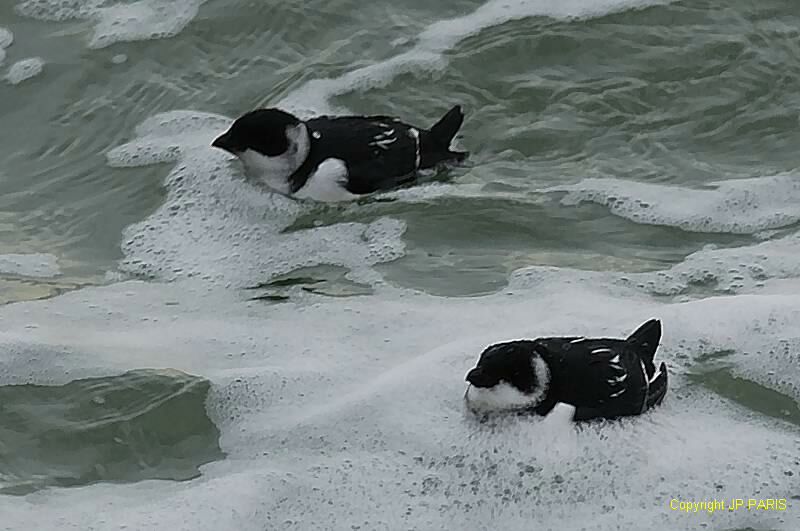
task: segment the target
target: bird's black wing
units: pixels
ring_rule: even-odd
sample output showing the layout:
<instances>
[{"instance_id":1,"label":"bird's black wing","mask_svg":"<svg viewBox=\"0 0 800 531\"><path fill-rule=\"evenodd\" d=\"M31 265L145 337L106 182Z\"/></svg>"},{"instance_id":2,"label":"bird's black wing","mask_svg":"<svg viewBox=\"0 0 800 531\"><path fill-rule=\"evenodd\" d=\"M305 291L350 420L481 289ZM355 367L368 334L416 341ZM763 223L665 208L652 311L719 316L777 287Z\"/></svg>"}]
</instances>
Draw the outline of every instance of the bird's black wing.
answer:
<instances>
[{"instance_id":1,"label":"bird's black wing","mask_svg":"<svg viewBox=\"0 0 800 531\"><path fill-rule=\"evenodd\" d=\"M554 365L559 373L559 392L562 396L561 400L577 407L576 419L591 412L583 410L596 410L596 416L612 417L640 413L647 393L648 384L645 368L638 355L622 340L604 339L561 338L547 340L547 348L550 353L557 354L558 363Z\"/></svg>"},{"instance_id":2,"label":"bird's black wing","mask_svg":"<svg viewBox=\"0 0 800 531\"><path fill-rule=\"evenodd\" d=\"M319 159L318 164L328 158L342 159L348 170L348 181L345 187L353 194L365 194L396 187L413 180L419 163L419 149L418 130L393 118L385 116L372 116L368 117L321 117L307 121L307 125L310 130L313 156Z\"/></svg>"}]
</instances>

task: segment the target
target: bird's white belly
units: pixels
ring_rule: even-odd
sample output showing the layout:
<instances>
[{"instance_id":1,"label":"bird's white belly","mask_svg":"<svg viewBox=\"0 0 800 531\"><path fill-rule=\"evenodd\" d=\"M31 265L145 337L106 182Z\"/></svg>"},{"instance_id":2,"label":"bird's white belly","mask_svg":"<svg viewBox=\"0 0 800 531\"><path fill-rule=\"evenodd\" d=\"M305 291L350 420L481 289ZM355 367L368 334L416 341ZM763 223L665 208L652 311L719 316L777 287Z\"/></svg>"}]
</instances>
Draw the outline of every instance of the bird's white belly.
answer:
<instances>
[{"instance_id":1,"label":"bird's white belly","mask_svg":"<svg viewBox=\"0 0 800 531\"><path fill-rule=\"evenodd\" d=\"M341 159L329 158L322 162L306 182L304 186L297 191L294 196L300 199L310 199L325 202L335 202L352 200L357 198L358 196L348 191L345 187L348 175L347 169L345 164Z\"/></svg>"}]
</instances>

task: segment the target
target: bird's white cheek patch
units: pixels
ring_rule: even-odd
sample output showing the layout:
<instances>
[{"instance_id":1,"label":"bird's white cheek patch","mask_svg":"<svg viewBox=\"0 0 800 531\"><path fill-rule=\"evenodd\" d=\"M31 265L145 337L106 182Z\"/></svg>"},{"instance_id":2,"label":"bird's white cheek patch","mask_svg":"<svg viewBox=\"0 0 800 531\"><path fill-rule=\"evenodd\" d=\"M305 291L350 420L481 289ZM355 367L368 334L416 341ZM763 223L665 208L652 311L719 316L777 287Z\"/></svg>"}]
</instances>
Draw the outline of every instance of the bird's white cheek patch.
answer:
<instances>
[{"instance_id":1,"label":"bird's white cheek patch","mask_svg":"<svg viewBox=\"0 0 800 531\"><path fill-rule=\"evenodd\" d=\"M261 154L253 150L248 149L238 155L244 166L246 172L249 177L258 181L283 194L289 194L289 189L288 176L294 171L293 167L294 163L290 157L284 156L269 157Z\"/></svg>"},{"instance_id":2,"label":"bird's white cheek patch","mask_svg":"<svg viewBox=\"0 0 800 531\"><path fill-rule=\"evenodd\" d=\"M525 395L512 386L504 382L502 382L490 388L478 388L472 385L468 387L466 395L466 400L468 408L473 411L480 412L498 411L523 408L524 407L533 407L537 405L539 401L536 396Z\"/></svg>"}]
</instances>

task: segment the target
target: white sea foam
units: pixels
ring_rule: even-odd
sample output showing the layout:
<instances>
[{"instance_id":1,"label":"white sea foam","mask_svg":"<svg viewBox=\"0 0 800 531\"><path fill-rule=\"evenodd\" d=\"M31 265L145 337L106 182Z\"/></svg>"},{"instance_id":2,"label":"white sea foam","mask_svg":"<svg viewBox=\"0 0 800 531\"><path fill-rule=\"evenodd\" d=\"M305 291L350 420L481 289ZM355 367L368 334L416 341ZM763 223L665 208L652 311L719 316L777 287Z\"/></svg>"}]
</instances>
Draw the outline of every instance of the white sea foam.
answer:
<instances>
[{"instance_id":1,"label":"white sea foam","mask_svg":"<svg viewBox=\"0 0 800 531\"><path fill-rule=\"evenodd\" d=\"M173 112L159 115L146 121L136 129L136 140L108 152L108 160L112 166L131 166L164 162L179 161L166 178L167 199L157 212L144 221L128 228L124 235L123 250L127 256L121 267L131 273L165 279L196 276L215 282L240 286L266 281L275 276L301 267L328 264L344 266L351 270L351 278L369 282L380 281L378 275L370 269L372 265L402 257L404 246L400 237L405 229L404 223L384 217L371 223L345 223L297 231L286 231L301 212L310 207L245 182L234 158L210 146L211 141L229 125L230 119L214 115L186 112Z\"/></svg>"},{"instance_id":2,"label":"white sea foam","mask_svg":"<svg viewBox=\"0 0 800 531\"><path fill-rule=\"evenodd\" d=\"M615 288L624 287L631 290L631 294L638 292L662 296L681 296L696 292L700 297L715 294L736 294L759 293L770 287L771 283L800 277L800 266L796 258L800 252L800 235L793 235L748 246L721 248L710 245L686 257L683 261L668 269L649 272L624 274L601 271L570 271L574 282L604 284ZM566 271L551 267L533 266L516 271L512 274L510 284L512 288L525 288L549 282L553 276L565 275Z\"/></svg>"},{"instance_id":3,"label":"white sea foam","mask_svg":"<svg viewBox=\"0 0 800 531\"><path fill-rule=\"evenodd\" d=\"M12 32L6 28L0 27L0 65L2 65L5 59L6 55L5 47L6 49L13 43L14 37Z\"/></svg>"},{"instance_id":4,"label":"white sea foam","mask_svg":"<svg viewBox=\"0 0 800 531\"><path fill-rule=\"evenodd\" d=\"M5 77L6 81L13 85L16 85L36 76L42 72L45 63L44 60L38 57L24 59L19 61L10 66Z\"/></svg>"},{"instance_id":5,"label":"white sea foam","mask_svg":"<svg viewBox=\"0 0 800 531\"><path fill-rule=\"evenodd\" d=\"M689 256L682 262L665 271L645 274L638 279L640 287L643 285L656 294L668 295L675 294L693 287L709 287L718 292L727 293L748 293L761 289L769 279L779 279L796 278L800 273L800 266L796 258L800 249L800 237L795 234L782 238L763 242L749 246L726 248L707 247ZM630 277L631 284L637 282L636 277Z\"/></svg>"},{"instance_id":6,"label":"white sea foam","mask_svg":"<svg viewBox=\"0 0 800 531\"><path fill-rule=\"evenodd\" d=\"M14 34L9 30L0 26L0 50L7 48L14 42Z\"/></svg>"},{"instance_id":7,"label":"white sea foam","mask_svg":"<svg viewBox=\"0 0 800 531\"><path fill-rule=\"evenodd\" d=\"M422 182L411 187L394 190L378 194L378 197L385 199L396 199L408 203L425 203L444 198L480 198L506 200L529 204L541 204L545 202L540 196L522 190L516 191L506 191L488 190L485 183L467 182L460 182L464 180L460 178L458 183L444 183L438 182L428 183Z\"/></svg>"},{"instance_id":8,"label":"white sea foam","mask_svg":"<svg viewBox=\"0 0 800 531\"><path fill-rule=\"evenodd\" d=\"M0 48L7 48L13 43L14 37L12 32L4 27L0 27Z\"/></svg>"},{"instance_id":9,"label":"white sea foam","mask_svg":"<svg viewBox=\"0 0 800 531\"><path fill-rule=\"evenodd\" d=\"M800 298L796 294L736 296L683 303L650 300L574 283L567 273L531 289L479 298L450 299L381 290L375 296L271 305L241 302L235 292L188 280L165 285L128 282L0 308L0 383L52 382L143 367L173 368L208 377L214 384L207 406L222 433L221 444L228 458L203 467L201 479L180 483L99 484L75 489L51 489L22 498L0 497L3 523L11 528L176 529L350 529L491 528L628 529L646 519L654 528L695 529L702 523L728 528L769 525L771 529L798 529L800 517L796 512L687 514L669 510L670 499L781 498L797 495L799 441L795 427L754 414L688 382L684 376L702 354L743 345L769 349L777 337L800 339ZM562 334L625 336L650 316L662 318L665 333L657 357L670 365L671 389L662 407L647 416L617 424L577 430L567 423L511 418L491 427L478 425L463 409L464 376L486 344L509 338ZM800 376L797 350L788 349L781 360L783 379L796 382ZM750 379L768 379L767 368L754 364L741 370ZM757 481L741 470L758 470Z\"/></svg>"},{"instance_id":10,"label":"white sea foam","mask_svg":"<svg viewBox=\"0 0 800 531\"><path fill-rule=\"evenodd\" d=\"M60 21L75 19L91 20L94 24L93 33L89 41L90 48L102 48L118 42L145 40L171 37L181 32L196 16L200 7L206 0L140 0L132 2L101 0L24 0L18 4L17 10L20 14L43 20Z\"/></svg>"},{"instance_id":11,"label":"white sea foam","mask_svg":"<svg viewBox=\"0 0 800 531\"><path fill-rule=\"evenodd\" d=\"M672 226L694 232L721 232L743 234L751 234L768 229L783 227L800 221L800 180L796 174L712 182L704 189L695 189L678 186L641 183L611 179L586 179L576 184L555 186L543 192L567 192L561 202L566 205L574 205L583 202L594 202L608 207L615 214L639 223Z\"/></svg>"},{"instance_id":12,"label":"white sea foam","mask_svg":"<svg viewBox=\"0 0 800 531\"><path fill-rule=\"evenodd\" d=\"M0 254L0 273L32 277L54 277L60 274L57 258L50 254Z\"/></svg>"},{"instance_id":13,"label":"white sea foam","mask_svg":"<svg viewBox=\"0 0 800 531\"><path fill-rule=\"evenodd\" d=\"M423 70L441 70L448 64L444 54L467 38L489 28L515 20L538 16L560 18L589 18L614 12L666 3L670 0L568 0L557 2L546 0L490 0L467 15L433 23L417 36L415 45L409 50L383 61L354 70L338 78L312 80L280 102L278 106L305 116L320 113L332 113L338 111L328 102L332 97L359 89L384 86L397 76L409 72Z\"/></svg>"}]
</instances>

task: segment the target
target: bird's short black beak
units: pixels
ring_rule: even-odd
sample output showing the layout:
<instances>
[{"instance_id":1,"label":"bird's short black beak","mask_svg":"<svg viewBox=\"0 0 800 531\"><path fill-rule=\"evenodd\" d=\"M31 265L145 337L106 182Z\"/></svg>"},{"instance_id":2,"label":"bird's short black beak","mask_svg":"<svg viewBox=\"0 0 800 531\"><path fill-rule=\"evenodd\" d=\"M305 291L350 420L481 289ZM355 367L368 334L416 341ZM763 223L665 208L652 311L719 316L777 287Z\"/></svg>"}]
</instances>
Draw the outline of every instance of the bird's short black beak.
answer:
<instances>
[{"instance_id":1,"label":"bird's short black beak","mask_svg":"<svg viewBox=\"0 0 800 531\"><path fill-rule=\"evenodd\" d=\"M234 153L234 146L229 134L225 133L214 140L211 145L217 148L222 149L230 153Z\"/></svg>"},{"instance_id":2,"label":"bird's short black beak","mask_svg":"<svg viewBox=\"0 0 800 531\"><path fill-rule=\"evenodd\" d=\"M476 367L469 371L469 372L466 376L466 380L471 384L476 387L492 387L491 383L485 374L481 370L480 368Z\"/></svg>"}]
</instances>

